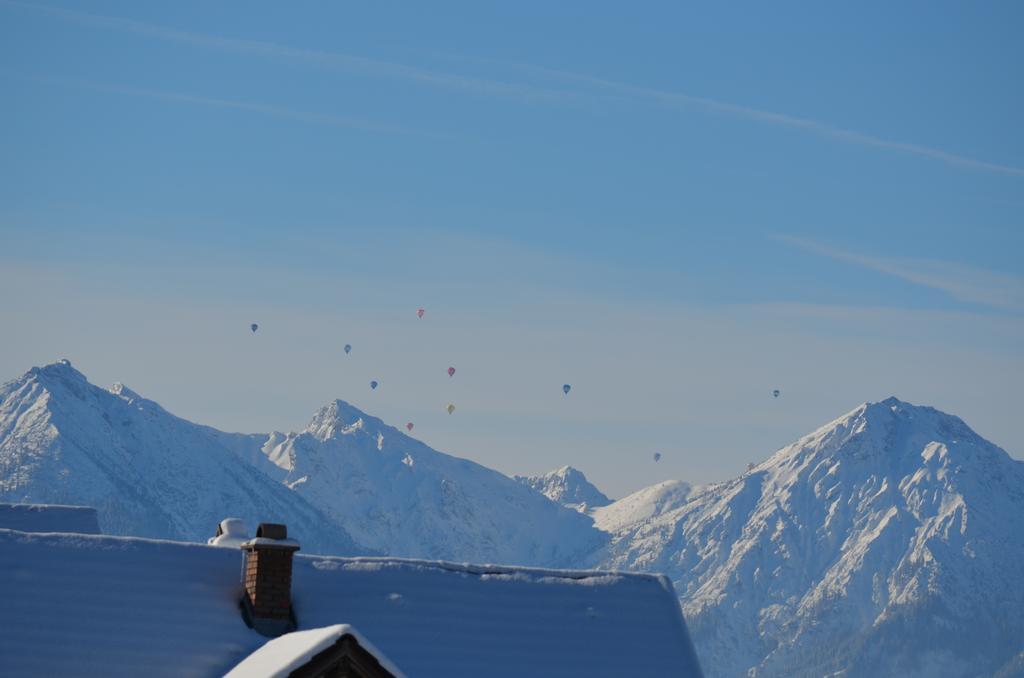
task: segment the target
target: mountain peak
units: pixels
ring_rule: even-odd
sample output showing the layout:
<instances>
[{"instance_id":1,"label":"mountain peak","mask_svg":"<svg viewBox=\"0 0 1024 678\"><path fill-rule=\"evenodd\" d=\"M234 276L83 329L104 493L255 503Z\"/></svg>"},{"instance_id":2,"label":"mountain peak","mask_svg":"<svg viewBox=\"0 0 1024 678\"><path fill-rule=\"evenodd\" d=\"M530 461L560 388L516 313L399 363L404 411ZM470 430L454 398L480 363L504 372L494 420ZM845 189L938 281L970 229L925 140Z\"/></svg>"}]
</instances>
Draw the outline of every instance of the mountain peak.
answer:
<instances>
[{"instance_id":1,"label":"mountain peak","mask_svg":"<svg viewBox=\"0 0 1024 678\"><path fill-rule=\"evenodd\" d=\"M66 358L62 358L54 362L40 367L31 368L36 371L52 371L69 370L80 376L84 376L72 367L70 360Z\"/></svg>"},{"instance_id":2,"label":"mountain peak","mask_svg":"<svg viewBox=\"0 0 1024 678\"><path fill-rule=\"evenodd\" d=\"M939 413L933 408L925 406L920 406L900 399L894 396L891 396L882 400L875 402L866 402L857 408L852 412L859 412L862 416L869 417L880 417L887 418L893 415L899 416L900 414L911 413L918 410Z\"/></svg>"},{"instance_id":3,"label":"mountain peak","mask_svg":"<svg viewBox=\"0 0 1024 678\"><path fill-rule=\"evenodd\" d=\"M586 480L585 475L579 470L569 465L565 465L544 475L553 476L563 478L581 479Z\"/></svg>"},{"instance_id":4,"label":"mountain peak","mask_svg":"<svg viewBox=\"0 0 1024 678\"><path fill-rule=\"evenodd\" d=\"M637 491L606 506L600 507L591 514L599 528L608 532L615 533L625 528L642 523L654 517L668 513L687 503L692 496L701 490L682 480L666 480Z\"/></svg>"},{"instance_id":5,"label":"mountain peak","mask_svg":"<svg viewBox=\"0 0 1024 678\"><path fill-rule=\"evenodd\" d=\"M22 378L30 378L34 377L42 381L56 380L61 382L88 383L87 378L83 374L73 367L68 359L61 359L57 361L43 366L37 366L30 369Z\"/></svg>"},{"instance_id":6,"label":"mountain peak","mask_svg":"<svg viewBox=\"0 0 1024 678\"><path fill-rule=\"evenodd\" d=\"M912 419L916 417L930 420L944 419L963 423L959 418L926 405L918 405L899 399L893 395L877 402L865 402L839 419L840 420L849 417L860 417L879 423L890 421L894 418Z\"/></svg>"},{"instance_id":7,"label":"mountain peak","mask_svg":"<svg viewBox=\"0 0 1024 678\"><path fill-rule=\"evenodd\" d=\"M928 406L915 405L892 396L881 401L864 403L795 442L777 451L769 461L769 466L778 467L806 464L811 457L820 462L826 459L861 461L872 459L886 459L887 464L898 463L903 457L905 462L917 463L921 448L930 443L949 445L966 442L1005 456L1003 451L983 439L959 418Z\"/></svg>"},{"instance_id":8,"label":"mountain peak","mask_svg":"<svg viewBox=\"0 0 1024 678\"><path fill-rule=\"evenodd\" d=\"M367 428L371 424L375 431L384 426L382 421L363 412L357 408L342 400L336 399L318 409L304 430L319 440L324 441L342 435L348 435Z\"/></svg>"},{"instance_id":9,"label":"mountain peak","mask_svg":"<svg viewBox=\"0 0 1024 678\"><path fill-rule=\"evenodd\" d=\"M83 374L71 366L70 360L65 359L42 366L33 367L19 377L3 384L4 391L11 393L18 392L20 399L34 399L45 396L46 393L55 394L67 393L76 399L83 400L87 399L91 385Z\"/></svg>"},{"instance_id":10,"label":"mountain peak","mask_svg":"<svg viewBox=\"0 0 1024 678\"><path fill-rule=\"evenodd\" d=\"M611 500L587 480L586 476L580 471L571 466L565 465L551 472L537 476L515 476L516 480L543 494L551 500L578 511L584 512L590 508L610 504Z\"/></svg>"}]
</instances>

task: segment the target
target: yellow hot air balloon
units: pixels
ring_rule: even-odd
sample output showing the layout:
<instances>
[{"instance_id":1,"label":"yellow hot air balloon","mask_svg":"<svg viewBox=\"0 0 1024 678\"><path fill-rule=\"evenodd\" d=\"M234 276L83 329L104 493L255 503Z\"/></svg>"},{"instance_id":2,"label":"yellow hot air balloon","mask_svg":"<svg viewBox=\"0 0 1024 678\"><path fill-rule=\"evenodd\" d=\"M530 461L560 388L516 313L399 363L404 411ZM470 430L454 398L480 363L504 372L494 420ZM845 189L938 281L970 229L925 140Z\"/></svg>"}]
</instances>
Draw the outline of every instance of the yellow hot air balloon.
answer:
<instances>
[{"instance_id":1,"label":"yellow hot air balloon","mask_svg":"<svg viewBox=\"0 0 1024 678\"><path fill-rule=\"evenodd\" d=\"M446 408L446 410L450 416L455 410L455 408L454 404L448 404Z\"/></svg>"}]
</instances>

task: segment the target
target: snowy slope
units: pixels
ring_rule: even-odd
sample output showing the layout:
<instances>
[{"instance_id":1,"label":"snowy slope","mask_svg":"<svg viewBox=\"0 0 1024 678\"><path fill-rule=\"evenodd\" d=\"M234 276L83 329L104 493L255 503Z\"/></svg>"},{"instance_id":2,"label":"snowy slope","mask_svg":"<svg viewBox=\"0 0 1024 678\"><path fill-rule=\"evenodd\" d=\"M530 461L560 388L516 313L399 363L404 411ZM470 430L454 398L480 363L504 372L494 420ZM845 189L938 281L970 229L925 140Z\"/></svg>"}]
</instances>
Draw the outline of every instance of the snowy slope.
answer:
<instances>
[{"instance_id":1,"label":"snowy slope","mask_svg":"<svg viewBox=\"0 0 1024 678\"><path fill-rule=\"evenodd\" d=\"M286 521L295 534L302 535L304 548L319 553L363 553L344 531L313 506L257 470L236 461L235 450L259 445L259 437L224 433L184 421L119 384L107 391L91 384L65 360L30 372L0 387L0 502L73 503L96 507L103 532L201 541L213 535L219 521L228 515L243 517L253 529L259 521Z\"/></svg>"},{"instance_id":2,"label":"snowy slope","mask_svg":"<svg viewBox=\"0 0 1024 678\"><path fill-rule=\"evenodd\" d=\"M570 466L564 466L546 474L535 476L515 476L515 480L528 486L539 492L553 501L580 512L585 512L589 509L610 504L611 500L589 481L582 472Z\"/></svg>"},{"instance_id":3,"label":"snowy slope","mask_svg":"<svg viewBox=\"0 0 1024 678\"><path fill-rule=\"evenodd\" d=\"M380 553L413 557L553 566L573 564L604 543L608 535L595 529L590 518L560 506L514 480L477 464L440 453L338 400L321 409L302 433L230 434L184 421L118 383L109 391L92 385L64 360L30 372L0 387L0 502L74 503L97 507L105 533L204 541L213 534L219 521L229 515L244 518L252 530L259 521L286 522L308 552L339 554Z\"/></svg>"},{"instance_id":4,"label":"snowy slope","mask_svg":"<svg viewBox=\"0 0 1024 678\"><path fill-rule=\"evenodd\" d=\"M389 554L414 557L523 564L571 565L604 542L607 535L595 529L589 518L555 504L524 485L483 466L439 452L338 399L319 410L303 432L286 434L273 433L262 448L263 460L250 455L249 460L324 511L353 535L357 542Z\"/></svg>"},{"instance_id":5,"label":"snowy slope","mask_svg":"<svg viewBox=\"0 0 1024 678\"><path fill-rule=\"evenodd\" d=\"M860 407L785 448L739 478L664 503L660 511L651 509L651 497L629 497L596 512L597 525L614 532L613 543L597 560L605 567L637 568L668 573L679 591L703 665L708 676L800 676L845 675L970 676L992 674L1019 652L1024 625L1024 465L980 437L957 417L892 399ZM666 489L664 484L643 492L661 497Z\"/></svg>"},{"instance_id":6,"label":"snowy slope","mask_svg":"<svg viewBox=\"0 0 1024 678\"><path fill-rule=\"evenodd\" d=\"M612 503L594 509L591 513L598 528L611 533L616 533L628 528L634 527L655 517L668 512L686 503L693 492L693 487L688 483L678 480L668 480L640 490Z\"/></svg>"}]
</instances>

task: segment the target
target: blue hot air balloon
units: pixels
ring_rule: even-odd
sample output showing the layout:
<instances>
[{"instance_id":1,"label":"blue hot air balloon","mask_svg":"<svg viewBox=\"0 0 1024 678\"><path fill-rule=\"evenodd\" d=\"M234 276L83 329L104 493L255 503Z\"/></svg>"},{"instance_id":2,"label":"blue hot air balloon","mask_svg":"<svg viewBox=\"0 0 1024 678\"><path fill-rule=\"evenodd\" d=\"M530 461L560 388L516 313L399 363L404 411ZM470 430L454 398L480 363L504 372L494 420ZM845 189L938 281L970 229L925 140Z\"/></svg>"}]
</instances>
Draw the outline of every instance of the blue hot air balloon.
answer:
<instances>
[{"instance_id":1,"label":"blue hot air balloon","mask_svg":"<svg viewBox=\"0 0 1024 678\"><path fill-rule=\"evenodd\" d=\"M777 398L780 394L782 392L778 389L774 389L772 392L773 397Z\"/></svg>"},{"instance_id":2,"label":"blue hot air balloon","mask_svg":"<svg viewBox=\"0 0 1024 678\"><path fill-rule=\"evenodd\" d=\"M344 351L347 355L348 354L351 352L352 348L353 347L349 344L346 344L344 347Z\"/></svg>"},{"instance_id":3,"label":"blue hot air balloon","mask_svg":"<svg viewBox=\"0 0 1024 678\"><path fill-rule=\"evenodd\" d=\"M371 381L370 384L371 389L376 389L378 385L378 382L374 380L375 381Z\"/></svg>"},{"instance_id":4,"label":"blue hot air balloon","mask_svg":"<svg viewBox=\"0 0 1024 678\"><path fill-rule=\"evenodd\" d=\"M258 328L258 324L254 323L252 323L250 327L251 327L251 331L254 333L256 332Z\"/></svg>"},{"instance_id":5,"label":"blue hot air balloon","mask_svg":"<svg viewBox=\"0 0 1024 678\"><path fill-rule=\"evenodd\" d=\"M655 462L661 461L660 460L662 456L661 453L657 452L656 451L653 456Z\"/></svg>"},{"instance_id":6,"label":"blue hot air balloon","mask_svg":"<svg viewBox=\"0 0 1024 678\"><path fill-rule=\"evenodd\" d=\"M563 392L563 393L567 395L570 391L572 386L568 384L564 384L562 388Z\"/></svg>"}]
</instances>

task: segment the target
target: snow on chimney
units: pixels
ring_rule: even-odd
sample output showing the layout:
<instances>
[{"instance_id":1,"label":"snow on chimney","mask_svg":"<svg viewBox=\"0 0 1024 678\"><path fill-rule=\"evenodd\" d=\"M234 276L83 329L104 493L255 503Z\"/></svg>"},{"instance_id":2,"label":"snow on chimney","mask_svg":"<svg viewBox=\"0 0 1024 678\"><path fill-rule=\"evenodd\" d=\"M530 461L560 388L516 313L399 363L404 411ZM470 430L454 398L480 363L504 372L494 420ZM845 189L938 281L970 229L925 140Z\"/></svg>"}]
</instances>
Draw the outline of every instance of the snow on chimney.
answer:
<instances>
[{"instance_id":1,"label":"snow on chimney","mask_svg":"<svg viewBox=\"0 0 1024 678\"><path fill-rule=\"evenodd\" d=\"M287 527L281 524L261 523L256 530L256 537L243 543L241 547L245 554L244 580L245 592L242 602L243 614L247 623L258 632L266 636L275 637L294 630L296 626L290 600L293 555L300 547L296 541L287 538Z\"/></svg>"},{"instance_id":2,"label":"snow on chimney","mask_svg":"<svg viewBox=\"0 0 1024 678\"><path fill-rule=\"evenodd\" d=\"M244 521L238 518L226 518L218 524L215 536L207 540L207 544L236 549L241 547L243 543L249 541L248 533Z\"/></svg>"}]
</instances>

